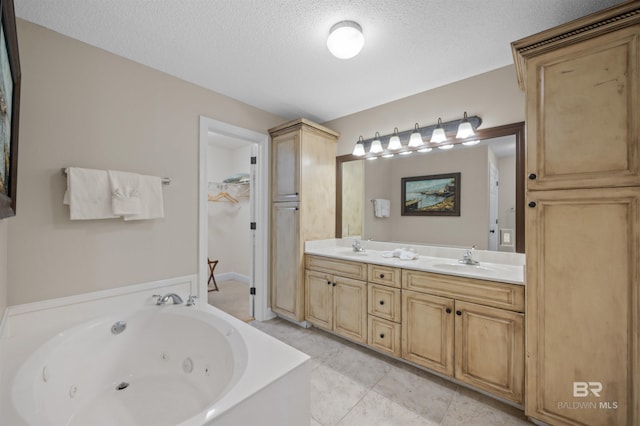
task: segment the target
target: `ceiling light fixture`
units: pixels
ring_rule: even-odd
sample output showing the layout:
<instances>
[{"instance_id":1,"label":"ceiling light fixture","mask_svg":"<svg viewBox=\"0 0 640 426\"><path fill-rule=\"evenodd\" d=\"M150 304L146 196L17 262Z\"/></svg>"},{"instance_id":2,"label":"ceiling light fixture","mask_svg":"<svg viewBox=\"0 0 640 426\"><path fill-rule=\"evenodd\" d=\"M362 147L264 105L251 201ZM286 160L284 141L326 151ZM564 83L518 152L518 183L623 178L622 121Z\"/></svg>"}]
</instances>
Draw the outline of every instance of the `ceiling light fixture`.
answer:
<instances>
[{"instance_id":1,"label":"ceiling light fixture","mask_svg":"<svg viewBox=\"0 0 640 426\"><path fill-rule=\"evenodd\" d=\"M331 27L329 36L327 40L327 46L330 52L336 57L340 59L349 59L357 55L361 50L364 44L364 38L361 27L357 22L346 20L337 23Z\"/></svg>"}]
</instances>

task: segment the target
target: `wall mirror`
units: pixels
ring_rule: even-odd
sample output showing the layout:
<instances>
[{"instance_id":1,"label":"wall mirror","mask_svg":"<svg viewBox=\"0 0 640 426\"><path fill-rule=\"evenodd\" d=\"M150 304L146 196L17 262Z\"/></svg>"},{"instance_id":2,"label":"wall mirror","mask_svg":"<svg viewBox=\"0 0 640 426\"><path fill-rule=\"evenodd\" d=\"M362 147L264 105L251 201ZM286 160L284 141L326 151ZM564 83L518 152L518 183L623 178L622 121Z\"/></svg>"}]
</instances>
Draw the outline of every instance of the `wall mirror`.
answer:
<instances>
[{"instance_id":1,"label":"wall mirror","mask_svg":"<svg viewBox=\"0 0 640 426\"><path fill-rule=\"evenodd\" d=\"M481 142L473 146L458 144L446 151L435 148L430 152L368 160L351 155L337 156L336 225L336 238L354 237L382 241L464 247L475 245L478 249L524 253L524 122L476 130L476 139ZM437 216L403 215L401 179L415 176L436 175L447 173L460 173L460 216ZM389 217L377 217L374 200L390 200Z\"/></svg>"}]
</instances>

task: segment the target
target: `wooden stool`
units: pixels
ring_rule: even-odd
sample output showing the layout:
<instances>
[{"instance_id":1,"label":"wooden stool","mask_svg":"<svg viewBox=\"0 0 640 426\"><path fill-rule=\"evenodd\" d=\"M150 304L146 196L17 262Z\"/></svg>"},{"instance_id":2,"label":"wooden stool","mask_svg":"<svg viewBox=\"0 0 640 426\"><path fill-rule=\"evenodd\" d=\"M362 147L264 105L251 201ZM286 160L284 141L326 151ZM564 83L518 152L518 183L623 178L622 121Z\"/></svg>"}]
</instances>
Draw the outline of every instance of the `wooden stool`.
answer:
<instances>
[{"instance_id":1,"label":"wooden stool","mask_svg":"<svg viewBox=\"0 0 640 426\"><path fill-rule=\"evenodd\" d=\"M208 282L208 287L211 282L213 282L213 288L208 288L208 291L219 291L219 289L215 280L214 275L214 270L219 261L217 260L213 260L213 261L208 258L208 264L210 272Z\"/></svg>"}]
</instances>

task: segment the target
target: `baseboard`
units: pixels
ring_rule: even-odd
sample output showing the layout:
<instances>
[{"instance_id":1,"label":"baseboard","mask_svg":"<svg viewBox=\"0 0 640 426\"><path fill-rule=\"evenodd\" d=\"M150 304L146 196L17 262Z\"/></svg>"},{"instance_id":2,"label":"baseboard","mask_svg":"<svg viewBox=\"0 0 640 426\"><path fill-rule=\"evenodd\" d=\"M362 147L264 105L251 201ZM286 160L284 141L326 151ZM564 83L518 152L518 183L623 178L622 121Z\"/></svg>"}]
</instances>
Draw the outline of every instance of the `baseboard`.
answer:
<instances>
[{"instance_id":1,"label":"baseboard","mask_svg":"<svg viewBox=\"0 0 640 426\"><path fill-rule=\"evenodd\" d=\"M250 284L250 278L247 276L234 272L225 272L227 273L214 274L216 281L220 282L233 280L242 282L248 285Z\"/></svg>"}]
</instances>

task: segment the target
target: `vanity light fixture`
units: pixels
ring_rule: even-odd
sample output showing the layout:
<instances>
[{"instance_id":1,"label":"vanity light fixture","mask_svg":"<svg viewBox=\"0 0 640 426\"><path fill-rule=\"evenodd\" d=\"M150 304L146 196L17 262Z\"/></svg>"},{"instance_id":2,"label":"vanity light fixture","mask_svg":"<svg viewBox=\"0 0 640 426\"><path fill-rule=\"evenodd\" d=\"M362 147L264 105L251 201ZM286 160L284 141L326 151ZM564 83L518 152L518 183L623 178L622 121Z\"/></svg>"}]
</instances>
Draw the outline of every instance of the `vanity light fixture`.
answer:
<instances>
[{"instance_id":1,"label":"vanity light fixture","mask_svg":"<svg viewBox=\"0 0 640 426\"><path fill-rule=\"evenodd\" d=\"M402 144L401 144L399 136L397 127L396 127L393 134L389 140L389 143L387 149L390 150L398 150L402 148Z\"/></svg>"},{"instance_id":2,"label":"vanity light fixture","mask_svg":"<svg viewBox=\"0 0 640 426\"><path fill-rule=\"evenodd\" d=\"M349 59L357 55L361 50L364 44L364 38L361 26L357 23L349 20L341 21L332 26L327 41L327 46L330 52L336 57L340 59Z\"/></svg>"},{"instance_id":3,"label":"vanity light fixture","mask_svg":"<svg viewBox=\"0 0 640 426\"><path fill-rule=\"evenodd\" d=\"M438 118L438 122L436 127L433 132L432 135L430 142L433 143L440 143L446 141L447 139L444 128L443 127L441 118Z\"/></svg>"},{"instance_id":4,"label":"vanity light fixture","mask_svg":"<svg viewBox=\"0 0 640 426\"><path fill-rule=\"evenodd\" d=\"M370 153L374 154L378 154L383 152L382 144L381 144L379 132L375 132L375 139L372 141L370 149Z\"/></svg>"},{"instance_id":5,"label":"vanity light fixture","mask_svg":"<svg viewBox=\"0 0 640 426\"><path fill-rule=\"evenodd\" d=\"M467 116L467 112L465 111L462 121L460 122L456 136L457 139L465 139L474 135L475 135L473 128L470 123Z\"/></svg>"},{"instance_id":6,"label":"vanity light fixture","mask_svg":"<svg viewBox=\"0 0 640 426\"><path fill-rule=\"evenodd\" d=\"M471 137L461 138L453 136L459 134L462 126L462 135L470 134L465 128L470 127L471 136L475 134L475 130L482 124L482 119L476 115L468 117L465 111L463 118L456 119L444 122L439 117L437 123L421 127L416 122L413 129L400 131L395 127L393 133L381 136L379 132L375 132L375 136L365 140L361 135L356 143L352 153L353 156L371 159L382 156L389 158L392 154L407 155L416 151L422 153L430 152L434 148L439 148L445 150L450 149L458 145L474 145L478 142ZM402 140L408 140L408 144L404 145Z\"/></svg>"},{"instance_id":7,"label":"vanity light fixture","mask_svg":"<svg viewBox=\"0 0 640 426\"><path fill-rule=\"evenodd\" d=\"M363 142L364 142L363 138L364 137L360 136L354 148L352 155L357 156L362 156L366 155Z\"/></svg>"},{"instance_id":8,"label":"vanity light fixture","mask_svg":"<svg viewBox=\"0 0 640 426\"><path fill-rule=\"evenodd\" d=\"M424 144L421 133L420 132L418 123L416 123L414 129L414 130L411 134L408 145L408 147L414 148L423 146Z\"/></svg>"}]
</instances>

